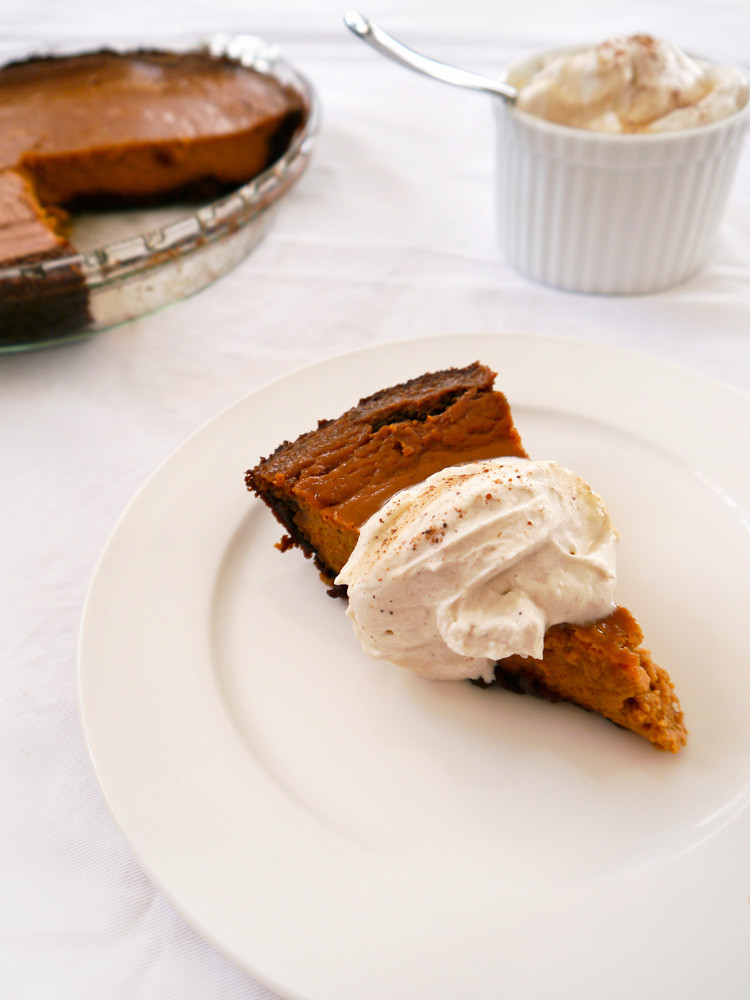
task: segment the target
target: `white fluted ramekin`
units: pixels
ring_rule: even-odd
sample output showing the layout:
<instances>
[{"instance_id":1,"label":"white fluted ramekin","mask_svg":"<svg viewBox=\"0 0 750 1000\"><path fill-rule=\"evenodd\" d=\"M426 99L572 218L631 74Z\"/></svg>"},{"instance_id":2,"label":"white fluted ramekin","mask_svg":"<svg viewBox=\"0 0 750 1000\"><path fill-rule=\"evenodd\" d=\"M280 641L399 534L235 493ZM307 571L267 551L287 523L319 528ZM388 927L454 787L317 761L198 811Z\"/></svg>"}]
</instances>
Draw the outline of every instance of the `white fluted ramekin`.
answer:
<instances>
[{"instance_id":1,"label":"white fluted ramekin","mask_svg":"<svg viewBox=\"0 0 750 1000\"><path fill-rule=\"evenodd\" d=\"M750 115L750 102L732 116L707 125L672 132L641 134L608 134L552 123L511 107L499 99L494 102L497 129L496 178L500 239L509 263L523 273L543 283L573 291L608 294L639 294L665 289L691 277L705 264L712 250L727 202ZM539 55L512 63L502 75L512 83L528 78L544 57Z\"/></svg>"}]
</instances>

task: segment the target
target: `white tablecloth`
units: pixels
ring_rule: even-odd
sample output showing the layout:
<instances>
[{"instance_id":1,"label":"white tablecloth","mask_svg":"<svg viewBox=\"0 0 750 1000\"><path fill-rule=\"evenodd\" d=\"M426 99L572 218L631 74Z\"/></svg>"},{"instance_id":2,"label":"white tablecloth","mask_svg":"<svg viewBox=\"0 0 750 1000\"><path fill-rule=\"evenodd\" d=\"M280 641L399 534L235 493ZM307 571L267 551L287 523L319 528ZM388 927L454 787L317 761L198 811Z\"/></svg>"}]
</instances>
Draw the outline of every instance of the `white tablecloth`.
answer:
<instances>
[{"instance_id":1,"label":"white tablecloth","mask_svg":"<svg viewBox=\"0 0 750 1000\"><path fill-rule=\"evenodd\" d=\"M246 30L279 42L286 54L317 86L323 107L323 123L310 169L287 199L265 241L233 273L186 301L76 344L0 358L0 511L2 515L0 625L0 1000L273 998L273 994L225 959L191 929L144 876L105 807L82 736L77 699L76 648L84 597L100 551L127 502L150 472L194 429L237 398L298 366L359 346L438 333L514 331L610 344L657 356L750 392L750 149L745 151L715 254L703 272L680 287L653 296L630 298L588 297L536 286L508 268L499 256L493 224L493 139L488 99L424 80L381 59L344 30L338 4L286 0L265 4L247 2L95 4L86 0L4 0L2 29L6 37L143 35L144 31ZM517 4L378 1L362 11L425 52L485 72L520 50L647 29L691 48L739 61L750 59L750 6L745 2L603 2L535 0Z\"/></svg>"}]
</instances>

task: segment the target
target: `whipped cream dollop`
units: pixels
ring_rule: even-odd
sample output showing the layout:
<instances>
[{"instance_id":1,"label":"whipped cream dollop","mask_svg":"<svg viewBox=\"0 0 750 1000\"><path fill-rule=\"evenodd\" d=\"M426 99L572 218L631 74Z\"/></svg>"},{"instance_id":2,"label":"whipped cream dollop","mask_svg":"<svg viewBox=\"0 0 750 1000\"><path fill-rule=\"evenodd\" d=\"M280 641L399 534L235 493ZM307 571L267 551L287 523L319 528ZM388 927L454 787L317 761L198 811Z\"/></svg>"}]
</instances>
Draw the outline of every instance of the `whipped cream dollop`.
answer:
<instances>
[{"instance_id":1,"label":"whipped cream dollop","mask_svg":"<svg viewBox=\"0 0 750 1000\"><path fill-rule=\"evenodd\" d=\"M603 501L580 476L552 461L500 458L447 468L394 496L362 526L355 550L335 581L348 587L348 613L363 649L375 658L386 659L432 679L493 678L495 661L512 654L541 658L546 628L563 621L579 625L604 616L614 610L615 546L618 536Z\"/></svg>"},{"instance_id":2,"label":"whipped cream dollop","mask_svg":"<svg viewBox=\"0 0 750 1000\"><path fill-rule=\"evenodd\" d=\"M586 50L553 57L520 86L516 106L523 111L557 123L610 133L667 131L690 128L719 120L739 110L748 100L747 79L738 68L695 60L670 43L644 34L609 40Z\"/></svg>"}]
</instances>

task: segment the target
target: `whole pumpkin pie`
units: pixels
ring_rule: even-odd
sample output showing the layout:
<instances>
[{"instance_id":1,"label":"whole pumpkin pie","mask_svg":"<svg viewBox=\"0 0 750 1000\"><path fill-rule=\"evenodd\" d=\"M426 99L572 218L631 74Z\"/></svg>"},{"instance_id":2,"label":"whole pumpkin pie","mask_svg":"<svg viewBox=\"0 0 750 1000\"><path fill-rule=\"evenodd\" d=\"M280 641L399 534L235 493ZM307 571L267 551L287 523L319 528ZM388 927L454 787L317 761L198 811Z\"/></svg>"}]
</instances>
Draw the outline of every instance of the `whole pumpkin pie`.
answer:
<instances>
[{"instance_id":1,"label":"whole pumpkin pie","mask_svg":"<svg viewBox=\"0 0 750 1000\"><path fill-rule=\"evenodd\" d=\"M144 50L124 53L104 51L57 57L34 58L0 67L0 270L59 258L68 260L75 251L66 238L68 214L77 208L152 205L180 199L213 196L242 184L262 172L283 153L308 112L302 95L273 77L227 57L200 50L183 53ZM3 342L46 337L80 326L86 314L81 272L72 261L69 266L52 269L49 284L13 273L0 285L0 329ZM50 297L45 323L44 299Z\"/></svg>"},{"instance_id":2,"label":"whole pumpkin pie","mask_svg":"<svg viewBox=\"0 0 750 1000\"><path fill-rule=\"evenodd\" d=\"M266 503L287 531L278 546L283 550L296 546L314 560L324 580L331 585L353 552L362 526L392 497L448 467L508 456L527 458L505 396L494 388L495 373L477 362L465 368L429 373L366 398L334 420L321 420L317 428L283 444L246 473L246 486ZM510 655L495 662L493 683L554 701L566 700L598 713L649 740L657 748L677 753L687 738L682 715L668 672L654 663L637 622L628 610L619 606L609 614L584 624L559 623L546 630L542 657ZM346 586L332 586L330 594L346 596Z\"/></svg>"}]
</instances>

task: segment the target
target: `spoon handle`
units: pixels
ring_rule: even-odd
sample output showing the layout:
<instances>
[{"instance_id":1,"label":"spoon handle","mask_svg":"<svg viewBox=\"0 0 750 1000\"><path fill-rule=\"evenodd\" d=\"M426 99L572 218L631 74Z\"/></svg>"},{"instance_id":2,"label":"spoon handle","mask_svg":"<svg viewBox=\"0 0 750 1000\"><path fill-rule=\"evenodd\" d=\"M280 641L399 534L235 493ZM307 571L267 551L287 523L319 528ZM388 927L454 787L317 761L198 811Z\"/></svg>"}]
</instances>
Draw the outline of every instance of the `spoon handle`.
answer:
<instances>
[{"instance_id":1,"label":"spoon handle","mask_svg":"<svg viewBox=\"0 0 750 1000\"><path fill-rule=\"evenodd\" d=\"M517 93L515 88L500 81L438 61L420 54L399 42L374 23L359 13L349 11L344 18L345 24L352 32L375 49L395 61L417 72L452 85L490 93L511 102L515 100Z\"/></svg>"}]
</instances>

